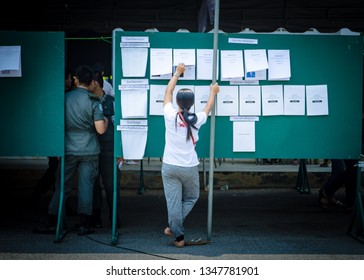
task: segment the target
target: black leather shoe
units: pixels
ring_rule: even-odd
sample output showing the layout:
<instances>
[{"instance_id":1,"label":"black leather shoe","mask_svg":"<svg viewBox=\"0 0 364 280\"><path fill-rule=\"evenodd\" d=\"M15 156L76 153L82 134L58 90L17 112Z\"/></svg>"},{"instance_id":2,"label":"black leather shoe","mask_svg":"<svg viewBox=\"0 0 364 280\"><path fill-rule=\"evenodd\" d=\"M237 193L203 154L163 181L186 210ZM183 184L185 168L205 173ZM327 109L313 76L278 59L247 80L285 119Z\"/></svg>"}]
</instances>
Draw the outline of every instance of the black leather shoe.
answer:
<instances>
[{"instance_id":1,"label":"black leather shoe","mask_svg":"<svg viewBox=\"0 0 364 280\"><path fill-rule=\"evenodd\" d=\"M103 224L102 223L101 215L96 214L94 215L93 215L90 221L90 225L95 228L102 228Z\"/></svg>"}]
</instances>

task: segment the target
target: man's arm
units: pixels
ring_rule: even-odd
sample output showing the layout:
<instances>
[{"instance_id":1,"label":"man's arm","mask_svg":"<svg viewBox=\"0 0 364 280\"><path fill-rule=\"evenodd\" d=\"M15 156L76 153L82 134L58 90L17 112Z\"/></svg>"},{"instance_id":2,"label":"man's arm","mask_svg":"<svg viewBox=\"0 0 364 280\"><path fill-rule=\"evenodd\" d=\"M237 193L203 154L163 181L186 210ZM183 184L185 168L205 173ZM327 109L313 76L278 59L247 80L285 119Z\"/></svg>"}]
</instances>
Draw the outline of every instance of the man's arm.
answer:
<instances>
[{"instance_id":1,"label":"man's arm","mask_svg":"<svg viewBox=\"0 0 364 280\"><path fill-rule=\"evenodd\" d=\"M94 122L94 123L96 130L99 134L103 134L107 130L108 124L108 120L105 116L103 120L100 120Z\"/></svg>"}]
</instances>

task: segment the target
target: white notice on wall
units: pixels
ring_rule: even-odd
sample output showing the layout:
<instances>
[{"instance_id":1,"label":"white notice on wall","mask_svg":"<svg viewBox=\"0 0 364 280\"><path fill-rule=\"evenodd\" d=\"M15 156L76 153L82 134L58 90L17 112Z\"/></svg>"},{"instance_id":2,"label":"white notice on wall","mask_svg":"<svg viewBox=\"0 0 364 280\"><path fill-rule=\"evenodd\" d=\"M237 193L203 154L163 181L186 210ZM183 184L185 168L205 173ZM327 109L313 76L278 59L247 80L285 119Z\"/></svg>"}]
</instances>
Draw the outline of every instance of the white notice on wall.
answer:
<instances>
[{"instance_id":1,"label":"white notice on wall","mask_svg":"<svg viewBox=\"0 0 364 280\"><path fill-rule=\"evenodd\" d=\"M255 50L248 49L244 50L244 60L247 73L248 72L258 71L261 70L268 69L268 63L265 49L257 49Z\"/></svg>"},{"instance_id":2,"label":"white notice on wall","mask_svg":"<svg viewBox=\"0 0 364 280\"><path fill-rule=\"evenodd\" d=\"M263 116L283 115L284 113L283 100L283 89L282 85L266 85L261 87L262 93L262 112Z\"/></svg>"},{"instance_id":3,"label":"white notice on wall","mask_svg":"<svg viewBox=\"0 0 364 280\"><path fill-rule=\"evenodd\" d=\"M260 88L259 84L254 86L240 86L239 88L240 92L239 96L240 102L239 111L239 115L252 116L260 116L261 114L261 95Z\"/></svg>"},{"instance_id":4,"label":"white notice on wall","mask_svg":"<svg viewBox=\"0 0 364 280\"><path fill-rule=\"evenodd\" d=\"M123 77L145 77L148 57L148 48L121 48L121 57Z\"/></svg>"},{"instance_id":5,"label":"white notice on wall","mask_svg":"<svg viewBox=\"0 0 364 280\"><path fill-rule=\"evenodd\" d=\"M147 139L148 126L130 125L120 125L116 128L121 131L121 141L123 154L123 158L127 160L142 160L144 156Z\"/></svg>"},{"instance_id":6,"label":"white notice on wall","mask_svg":"<svg viewBox=\"0 0 364 280\"><path fill-rule=\"evenodd\" d=\"M249 122L241 121L243 122L238 121L234 121L233 124L233 152L255 152L255 122Z\"/></svg>"},{"instance_id":7,"label":"white notice on wall","mask_svg":"<svg viewBox=\"0 0 364 280\"><path fill-rule=\"evenodd\" d=\"M305 86L303 85L284 85L284 114L287 115L305 115Z\"/></svg>"},{"instance_id":8,"label":"white notice on wall","mask_svg":"<svg viewBox=\"0 0 364 280\"><path fill-rule=\"evenodd\" d=\"M268 60L269 64L268 75L268 80L289 80L291 76L290 59L290 51L288 50L268 50Z\"/></svg>"},{"instance_id":9,"label":"white notice on wall","mask_svg":"<svg viewBox=\"0 0 364 280\"><path fill-rule=\"evenodd\" d=\"M149 115L158 115L163 116L164 95L166 89L166 85L150 85L150 92Z\"/></svg>"},{"instance_id":10,"label":"white notice on wall","mask_svg":"<svg viewBox=\"0 0 364 280\"><path fill-rule=\"evenodd\" d=\"M172 49L166 48L154 48L150 49L150 78L153 79L170 79L172 75Z\"/></svg>"},{"instance_id":11,"label":"white notice on wall","mask_svg":"<svg viewBox=\"0 0 364 280\"><path fill-rule=\"evenodd\" d=\"M197 113L202 111L205 107L207 103L210 93L210 86L195 86L195 91L194 89L195 95L195 112ZM211 115L211 112L208 114Z\"/></svg>"},{"instance_id":12,"label":"white notice on wall","mask_svg":"<svg viewBox=\"0 0 364 280\"><path fill-rule=\"evenodd\" d=\"M121 99L122 117L125 118L147 118L147 90L139 89L141 90L125 90L121 91Z\"/></svg>"},{"instance_id":13,"label":"white notice on wall","mask_svg":"<svg viewBox=\"0 0 364 280\"><path fill-rule=\"evenodd\" d=\"M0 77L21 77L22 75L21 60L21 47L19 46L0 46Z\"/></svg>"},{"instance_id":14,"label":"white notice on wall","mask_svg":"<svg viewBox=\"0 0 364 280\"><path fill-rule=\"evenodd\" d=\"M220 91L218 95L217 94L216 112L216 116L237 116L238 114L239 109L238 104L239 100L238 95L239 97L238 90L238 86L221 86L219 87Z\"/></svg>"},{"instance_id":15,"label":"white notice on wall","mask_svg":"<svg viewBox=\"0 0 364 280\"><path fill-rule=\"evenodd\" d=\"M221 53L221 75L222 79L240 78L244 77L244 72L243 55L242 50L222 50Z\"/></svg>"},{"instance_id":16,"label":"white notice on wall","mask_svg":"<svg viewBox=\"0 0 364 280\"><path fill-rule=\"evenodd\" d=\"M212 75L213 71L213 50L211 49L197 49L197 80L211 80L213 79ZM218 66L219 64L217 62L216 68L216 79L218 79L218 75L219 71L218 70ZM217 60L218 62L218 51L217 53Z\"/></svg>"},{"instance_id":17,"label":"white notice on wall","mask_svg":"<svg viewBox=\"0 0 364 280\"><path fill-rule=\"evenodd\" d=\"M306 94L307 114L308 116L321 115L327 115L329 114L328 105L328 96L327 85L313 85L311 86L306 86Z\"/></svg>"}]
</instances>

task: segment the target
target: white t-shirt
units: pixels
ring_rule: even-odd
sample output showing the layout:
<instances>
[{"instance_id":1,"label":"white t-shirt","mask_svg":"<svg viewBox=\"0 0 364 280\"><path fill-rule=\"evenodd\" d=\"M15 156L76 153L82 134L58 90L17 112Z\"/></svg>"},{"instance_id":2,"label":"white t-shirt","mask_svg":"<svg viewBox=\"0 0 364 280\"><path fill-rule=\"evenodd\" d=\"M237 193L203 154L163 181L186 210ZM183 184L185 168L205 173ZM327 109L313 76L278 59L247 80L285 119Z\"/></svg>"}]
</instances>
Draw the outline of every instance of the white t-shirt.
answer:
<instances>
[{"instance_id":1,"label":"white t-shirt","mask_svg":"<svg viewBox=\"0 0 364 280\"><path fill-rule=\"evenodd\" d=\"M163 163L174 165L186 167L190 167L197 166L199 162L195 148L191 136L189 140L186 140L187 133L187 129L183 122L177 114L177 110L173 107L172 103L168 103L163 107L166 131L165 134L165 145L163 159ZM202 125L206 123L207 117L206 113L204 111L196 113L197 121L195 127L199 129ZM192 133L195 144L198 140L198 130L191 128Z\"/></svg>"},{"instance_id":2,"label":"white t-shirt","mask_svg":"<svg viewBox=\"0 0 364 280\"><path fill-rule=\"evenodd\" d=\"M103 85L103 89L105 93L114 97L114 91L112 86L108 81L104 80Z\"/></svg>"}]
</instances>

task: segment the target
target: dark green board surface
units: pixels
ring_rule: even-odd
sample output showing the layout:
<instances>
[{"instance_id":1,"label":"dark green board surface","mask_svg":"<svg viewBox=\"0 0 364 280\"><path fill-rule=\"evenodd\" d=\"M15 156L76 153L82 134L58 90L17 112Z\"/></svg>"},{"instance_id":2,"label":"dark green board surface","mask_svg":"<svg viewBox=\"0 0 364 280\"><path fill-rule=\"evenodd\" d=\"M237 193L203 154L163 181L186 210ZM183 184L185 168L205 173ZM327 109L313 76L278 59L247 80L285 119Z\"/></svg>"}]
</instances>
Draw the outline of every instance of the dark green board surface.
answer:
<instances>
[{"instance_id":1,"label":"dark green board surface","mask_svg":"<svg viewBox=\"0 0 364 280\"><path fill-rule=\"evenodd\" d=\"M361 151L361 121L363 85L363 40L362 36L288 34L237 34L219 33L218 50L257 49L290 49L291 77L290 81L260 81L259 85L328 85L329 116L260 116L255 128L256 134L256 152L233 152L233 124L228 117L216 116L214 158L358 158ZM121 118L120 97L121 92L118 87L122 78L120 41L122 36L149 36L150 48L203 49L213 49L213 33L126 32L114 29L113 36L113 72L115 93L116 123ZM148 116L148 136L145 157L162 157L164 145L164 122L162 116ZM210 118L200 131L200 139L196 146L199 157L209 158L210 132ZM234 44L228 43L228 38L240 38L257 39L259 44ZM117 157L122 155L120 131L115 132L115 151ZM180 80L177 85L209 85L210 81L190 81ZM167 84L169 80L149 80L149 84ZM145 79L149 77L149 56ZM225 81L218 81L220 85L230 85Z\"/></svg>"},{"instance_id":2,"label":"dark green board surface","mask_svg":"<svg viewBox=\"0 0 364 280\"><path fill-rule=\"evenodd\" d=\"M64 32L0 32L0 46L21 46L21 57L22 77L12 77L0 78L1 99L0 106L1 126L0 124L1 135L0 156L64 156L64 60Z\"/></svg>"}]
</instances>

